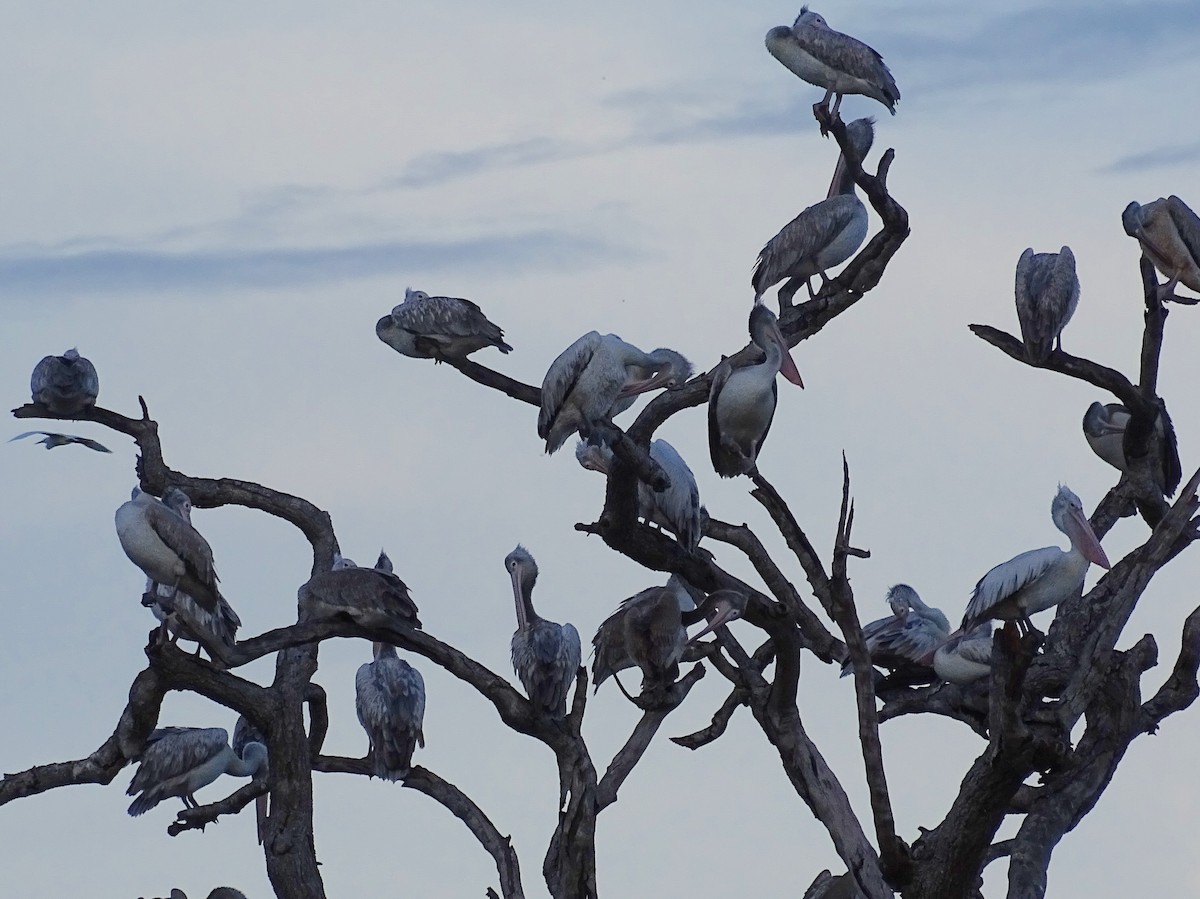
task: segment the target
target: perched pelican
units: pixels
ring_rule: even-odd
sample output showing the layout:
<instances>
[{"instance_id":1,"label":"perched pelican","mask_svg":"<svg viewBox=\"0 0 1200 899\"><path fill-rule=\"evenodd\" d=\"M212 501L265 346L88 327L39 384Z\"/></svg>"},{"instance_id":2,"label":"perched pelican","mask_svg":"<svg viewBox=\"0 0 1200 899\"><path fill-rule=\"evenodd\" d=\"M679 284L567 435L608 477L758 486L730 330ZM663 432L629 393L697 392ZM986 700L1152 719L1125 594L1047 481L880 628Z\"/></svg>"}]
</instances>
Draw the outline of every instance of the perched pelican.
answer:
<instances>
[{"instance_id":1,"label":"perched pelican","mask_svg":"<svg viewBox=\"0 0 1200 899\"><path fill-rule=\"evenodd\" d=\"M1061 333L1072 316L1078 303L1080 292L1073 253L1068 246L1063 246L1059 253L1036 253L1029 247L1023 252L1017 264L1015 280L1016 308L1027 357L1031 362L1044 363L1054 348L1061 350Z\"/></svg>"},{"instance_id":2,"label":"perched pelican","mask_svg":"<svg viewBox=\"0 0 1200 899\"><path fill-rule=\"evenodd\" d=\"M504 341L502 330L486 318L477 305L465 299L439 296L432 297L423 291L406 289L404 302L394 307L390 314L378 319L376 333L380 340L401 354L416 358L433 358L439 362L443 358L461 359L486 346L494 346L506 354L513 348Z\"/></svg>"},{"instance_id":3,"label":"perched pelican","mask_svg":"<svg viewBox=\"0 0 1200 899\"><path fill-rule=\"evenodd\" d=\"M964 685L975 681L989 674L991 667L992 639L992 622L988 619L969 632L956 631L937 648L933 660L933 666L940 679L951 683Z\"/></svg>"},{"instance_id":4,"label":"perched pelican","mask_svg":"<svg viewBox=\"0 0 1200 899\"><path fill-rule=\"evenodd\" d=\"M977 583L963 618L961 629L968 632L987 619L1015 620L1024 631L1031 631L1030 615L1080 595L1089 563L1095 563L1107 569L1111 566L1084 512L1080 499L1065 485L1061 485L1051 507L1052 522L1070 539L1071 549L1065 552L1054 546L1028 551L991 569Z\"/></svg>"},{"instance_id":5,"label":"perched pelican","mask_svg":"<svg viewBox=\"0 0 1200 899\"><path fill-rule=\"evenodd\" d=\"M693 366L675 350L660 348L647 354L613 334L604 335L591 331L579 338L556 358L546 373L541 390L541 407L538 420L538 436L546 441L546 453L557 452L572 434L589 430L593 422L608 419L629 407L639 393L680 384L691 376Z\"/></svg>"},{"instance_id":6,"label":"perched pelican","mask_svg":"<svg viewBox=\"0 0 1200 899\"><path fill-rule=\"evenodd\" d=\"M751 280L757 303L770 287L787 278L778 295L781 310L791 306L794 295L803 283L807 287L810 298L815 296L811 283L812 275L819 275L823 285L828 281L825 272L849 259L861 246L867 235L869 222L866 208L856 194L856 185L848 170L845 155L840 153L826 199L806 208L763 247L754 266ZM874 119L862 118L852 121L847 127L848 136L861 161L869 151L874 139Z\"/></svg>"},{"instance_id":7,"label":"perched pelican","mask_svg":"<svg viewBox=\"0 0 1200 899\"><path fill-rule=\"evenodd\" d=\"M115 524L119 540L126 555L153 581L188 595L195 605L211 615L217 613L223 600L218 589L211 547L201 534L177 513L135 486L130 500L118 508L115 515Z\"/></svg>"},{"instance_id":8,"label":"perched pelican","mask_svg":"<svg viewBox=\"0 0 1200 899\"><path fill-rule=\"evenodd\" d=\"M264 744L249 742L239 757L228 744L228 732L223 728L170 727L157 729L152 733L140 758L140 763L126 793L137 797L127 809L130 816L138 816L148 811L164 799L174 796L181 797L185 807L199 807L193 795L195 791L213 782L223 773L239 776L254 776L267 769L267 750Z\"/></svg>"},{"instance_id":9,"label":"perched pelican","mask_svg":"<svg viewBox=\"0 0 1200 899\"><path fill-rule=\"evenodd\" d=\"M252 743L258 743L266 747L266 739L260 730L253 725L243 716L239 715L234 728L231 746L235 754L240 757L244 756L246 746ZM265 839L268 814L268 808L269 796L265 794L256 798L256 823L258 844L262 845Z\"/></svg>"},{"instance_id":10,"label":"perched pelican","mask_svg":"<svg viewBox=\"0 0 1200 899\"><path fill-rule=\"evenodd\" d=\"M75 348L70 348L61 356L46 356L36 365L31 378L32 402L48 407L53 413L60 415L74 415L95 404L98 396L98 377L95 367L87 358L80 356Z\"/></svg>"},{"instance_id":11,"label":"perched pelican","mask_svg":"<svg viewBox=\"0 0 1200 899\"><path fill-rule=\"evenodd\" d=\"M97 441L89 438L52 432L38 431L28 431L9 439L8 443L36 435L44 435L43 439L36 442L42 445L48 450L61 446L72 444L79 444L96 451L110 454L112 451Z\"/></svg>"},{"instance_id":12,"label":"perched pelican","mask_svg":"<svg viewBox=\"0 0 1200 899\"><path fill-rule=\"evenodd\" d=\"M792 27L778 26L770 29L765 38L766 49L789 70L806 82L826 89L826 95L813 109L823 108L832 115L837 115L844 94L859 94L875 99L884 105L895 115L895 104L900 100L900 92L889 70L878 52L854 38L830 28L823 17L804 6ZM828 104L831 98L835 98L831 111Z\"/></svg>"},{"instance_id":13,"label":"perched pelican","mask_svg":"<svg viewBox=\"0 0 1200 899\"><path fill-rule=\"evenodd\" d=\"M643 482L638 482L638 516L672 532L681 546L694 551L701 537L703 524L708 515L700 503L698 487L693 472L672 445L660 438L650 443L649 456L663 468L671 483L666 490L658 492ZM576 458L583 468L608 474L612 464L612 449L601 440L579 440L576 446Z\"/></svg>"},{"instance_id":14,"label":"perched pelican","mask_svg":"<svg viewBox=\"0 0 1200 899\"><path fill-rule=\"evenodd\" d=\"M533 609L531 597L538 573L538 567L531 554L520 544L505 559L505 566L510 574L515 599L518 627L512 636L511 655L513 666L532 703L555 718L565 718L567 695L581 662L581 646L579 634L572 624L558 624L539 617Z\"/></svg>"},{"instance_id":15,"label":"perched pelican","mask_svg":"<svg viewBox=\"0 0 1200 899\"><path fill-rule=\"evenodd\" d=\"M1093 402L1085 414L1082 425L1085 437L1090 447L1097 456L1121 472L1127 472L1129 468L1124 449L1124 435L1131 417L1125 405L1115 403L1105 404ZM1166 496L1172 495L1178 487L1182 473L1174 430L1165 410L1160 409L1154 428L1160 451L1160 455L1151 468L1155 482Z\"/></svg>"},{"instance_id":16,"label":"perched pelican","mask_svg":"<svg viewBox=\"0 0 1200 899\"><path fill-rule=\"evenodd\" d=\"M781 373L795 385L804 386L773 312L756 302L749 317L749 328L752 341L766 354L763 362L736 369L725 359L713 370L708 403L708 428L710 455L716 474L728 478L749 472L756 464L757 456L770 428L777 402L776 374Z\"/></svg>"},{"instance_id":17,"label":"perched pelican","mask_svg":"<svg viewBox=\"0 0 1200 899\"><path fill-rule=\"evenodd\" d=\"M361 568L339 554L335 556L332 570L314 575L298 590L299 607L306 609L310 620L347 618L365 627L384 626L421 628L417 607L411 598L407 587L391 570L391 561L382 551L375 569Z\"/></svg>"},{"instance_id":18,"label":"perched pelican","mask_svg":"<svg viewBox=\"0 0 1200 899\"><path fill-rule=\"evenodd\" d=\"M1128 205L1122 215L1122 223L1126 233L1138 240L1144 253L1158 271L1168 278L1168 283L1159 286L1159 300L1174 299L1175 286L1181 282L1193 291L1200 292L1200 218L1178 197L1173 195L1168 198L1160 198L1143 206L1135 201Z\"/></svg>"},{"instance_id":19,"label":"perched pelican","mask_svg":"<svg viewBox=\"0 0 1200 899\"><path fill-rule=\"evenodd\" d=\"M375 776L391 781L400 780L409 773L413 751L417 745L425 747L422 725L425 706L425 689L422 676L416 669L398 657L394 646L376 641L373 645L373 661L359 667L356 677L356 706L358 718L369 739L369 752Z\"/></svg>"},{"instance_id":20,"label":"perched pelican","mask_svg":"<svg viewBox=\"0 0 1200 899\"><path fill-rule=\"evenodd\" d=\"M924 603L917 592L907 584L896 584L889 589L886 599L893 612L891 616L867 623L862 629L872 664L894 669L914 665L932 667L934 649L950 634L949 621L941 611ZM844 677L852 673L852 667L848 659L842 665L840 676Z\"/></svg>"},{"instance_id":21,"label":"perched pelican","mask_svg":"<svg viewBox=\"0 0 1200 899\"><path fill-rule=\"evenodd\" d=\"M749 598L746 594L734 589L722 588L712 592L694 613L685 613L683 617L685 625L694 623L706 617L708 621L705 627L690 638L687 643L694 643L702 637L724 625L745 615Z\"/></svg>"},{"instance_id":22,"label":"perched pelican","mask_svg":"<svg viewBox=\"0 0 1200 899\"><path fill-rule=\"evenodd\" d=\"M663 601L661 596L671 596L678 610L677 629L673 639L678 639L680 654L687 638L681 614L697 609L695 597L699 596L703 602L703 594L693 588L679 576L672 574L665 587L649 588L621 601L617 609L601 624L592 640L594 650L592 667L594 690L598 690L601 684L619 671L641 666L627 647L626 620L633 607L643 603Z\"/></svg>"}]
</instances>

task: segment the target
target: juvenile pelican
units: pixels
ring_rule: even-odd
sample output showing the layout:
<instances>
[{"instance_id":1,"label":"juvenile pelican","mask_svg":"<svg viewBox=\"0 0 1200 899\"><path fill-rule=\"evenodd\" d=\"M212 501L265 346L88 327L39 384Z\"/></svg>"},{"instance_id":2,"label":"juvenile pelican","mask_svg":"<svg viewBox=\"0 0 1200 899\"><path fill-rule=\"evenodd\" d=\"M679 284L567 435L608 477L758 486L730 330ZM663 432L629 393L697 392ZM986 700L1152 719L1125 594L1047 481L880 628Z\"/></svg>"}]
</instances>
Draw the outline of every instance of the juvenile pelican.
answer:
<instances>
[{"instance_id":1,"label":"juvenile pelican","mask_svg":"<svg viewBox=\"0 0 1200 899\"><path fill-rule=\"evenodd\" d=\"M803 388L803 383L773 313L762 304L756 302L749 316L750 339L766 354L763 362L736 369L725 359L713 370L708 403L708 428L710 455L716 474L728 478L749 472L756 464L757 456L770 428L777 402L776 374L781 372L791 382Z\"/></svg>"},{"instance_id":2,"label":"juvenile pelican","mask_svg":"<svg viewBox=\"0 0 1200 899\"><path fill-rule=\"evenodd\" d=\"M703 524L708 515L700 503L698 487L693 472L671 444L661 438L650 443L649 456L662 467L671 483L666 490L658 492L643 482L638 482L638 516L675 534L678 543L690 551L695 549L701 537ZM576 446L576 457L581 466L608 475L612 465L612 450L604 441L594 438L586 441L580 440Z\"/></svg>"},{"instance_id":3,"label":"juvenile pelican","mask_svg":"<svg viewBox=\"0 0 1200 899\"><path fill-rule=\"evenodd\" d=\"M1124 436L1131 417L1125 405L1115 403L1105 404L1093 402L1085 414L1082 425L1085 437L1090 447L1097 456L1121 472L1128 472L1129 464L1124 451ZM1164 409L1160 409L1154 425L1155 438L1158 442L1159 456L1153 461L1151 472L1156 484L1165 495L1171 496L1178 487L1182 473L1174 429Z\"/></svg>"},{"instance_id":4,"label":"juvenile pelican","mask_svg":"<svg viewBox=\"0 0 1200 899\"><path fill-rule=\"evenodd\" d=\"M523 546L519 545L505 557L505 566L510 575L516 606L518 626L512 637L511 646L512 663L529 699L536 707L558 719L566 717L567 696L581 662L581 646L579 634L571 623L560 625L542 618L534 611L531 598L538 571L536 561Z\"/></svg>"},{"instance_id":5,"label":"juvenile pelican","mask_svg":"<svg viewBox=\"0 0 1200 899\"><path fill-rule=\"evenodd\" d=\"M15 436L7 442L12 442L36 435L44 435L43 439L36 442L42 445L48 450L61 446L73 444L79 444L96 451L104 453L111 453L112 451L97 441L89 438L52 432L38 431L29 431Z\"/></svg>"},{"instance_id":6,"label":"juvenile pelican","mask_svg":"<svg viewBox=\"0 0 1200 899\"><path fill-rule=\"evenodd\" d=\"M1061 333L1077 308L1080 292L1073 253L1068 246L1063 246L1059 253L1036 253L1029 247L1023 252L1017 264L1015 280L1016 308L1027 357L1031 362L1044 363L1056 346L1061 351Z\"/></svg>"},{"instance_id":7,"label":"juvenile pelican","mask_svg":"<svg viewBox=\"0 0 1200 899\"><path fill-rule=\"evenodd\" d=\"M1025 552L991 569L977 583L963 618L961 629L968 632L987 619L1015 620L1024 632L1031 630L1030 616L1081 594L1088 565L1093 562L1108 570L1111 566L1083 510L1081 500L1067 487L1061 484L1051 507L1052 521L1068 537L1071 545L1068 551L1052 546Z\"/></svg>"},{"instance_id":8,"label":"juvenile pelican","mask_svg":"<svg viewBox=\"0 0 1200 899\"><path fill-rule=\"evenodd\" d=\"M127 790L127 795L138 796L127 809L130 816L138 816L148 811L164 799L174 796L182 797L185 809L199 807L193 795L199 789L213 782L223 773L239 776L254 776L267 769L267 749L262 743L248 743L239 757L228 744L228 732L222 728L169 727L157 729L151 735L140 759L140 764Z\"/></svg>"},{"instance_id":9,"label":"juvenile pelican","mask_svg":"<svg viewBox=\"0 0 1200 899\"><path fill-rule=\"evenodd\" d=\"M933 659L933 666L939 678L950 683L965 685L988 675L991 669L992 637L992 622L988 619L969 632L957 631L938 647Z\"/></svg>"},{"instance_id":10,"label":"juvenile pelican","mask_svg":"<svg viewBox=\"0 0 1200 899\"><path fill-rule=\"evenodd\" d=\"M538 436L546 441L546 453L555 453L575 432L588 432L593 422L606 420L630 407L638 394L665 387L675 387L690 378L693 366L675 350L660 348L647 353L611 334L604 335L591 331L579 338L556 358L546 373L541 390L541 406L538 421Z\"/></svg>"},{"instance_id":11,"label":"juvenile pelican","mask_svg":"<svg viewBox=\"0 0 1200 899\"><path fill-rule=\"evenodd\" d=\"M915 665L932 667L934 650L946 639L950 631L949 621L941 611L924 603L917 592L907 584L896 584L889 589L886 599L893 612L892 616L874 621L863 626L862 630L872 664L893 669ZM848 658L842 665L840 676L844 677L853 672Z\"/></svg>"},{"instance_id":12,"label":"juvenile pelican","mask_svg":"<svg viewBox=\"0 0 1200 899\"><path fill-rule=\"evenodd\" d=\"M823 286L828 280L825 272L849 259L861 246L867 235L869 221L866 208L856 194L856 185L849 172L844 154L840 154L826 199L806 208L763 247L754 266L751 280L757 303L769 288L787 278L778 295L781 310L792 306L793 297L803 283L807 288L810 298L815 296L811 282L812 275L819 275ZM847 125L847 134L861 164L874 140L874 119L860 118Z\"/></svg>"},{"instance_id":13,"label":"juvenile pelican","mask_svg":"<svg viewBox=\"0 0 1200 899\"><path fill-rule=\"evenodd\" d=\"M465 299L439 296L432 297L423 291L406 289L404 302L394 307L390 314L378 319L376 333L379 339L403 355L418 358L433 358L439 362L443 358L462 359L471 353L488 346L494 346L506 354L513 348L505 342L500 328L488 320L477 305Z\"/></svg>"},{"instance_id":14,"label":"juvenile pelican","mask_svg":"<svg viewBox=\"0 0 1200 899\"><path fill-rule=\"evenodd\" d=\"M423 679L418 671L397 655L395 646L375 641L373 645L373 661L359 667L356 677L356 706L358 718L369 739L369 751L375 776L395 782L409 773L413 751L417 745L425 747L422 726L425 707L425 689Z\"/></svg>"},{"instance_id":15,"label":"juvenile pelican","mask_svg":"<svg viewBox=\"0 0 1200 899\"><path fill-rule=\"evenodd\" d=\"M823 100L814 105L814 112L821 108L836 116L844 94L857 94L871 97L886 106L893 116L900 96L896 83L880 54L857 39L831 29L823 17L804 6L792 27L778 26L770 29L765 38L766 49L779 61L802 80L827 90ZM828 107L831 97L835 97L832 110Z\"/></svg>"},{"instance_id":16,"label":"juvenile pelican","mask_svg":"<svg viewBox=\"0 0 1200 899\"><path fill-rule=\"evenodd\" d=\"M348 618L363 626L388 626L421 628L417 609L404 582L391 572L391 561L382 551L375 569L361 568L339 554L335 555L333 569L313 575L298 591L298 602L310 619L321 620Z\"/></svg>"},{"instance_id":17,"label":"juvenile pelican","mask_svg":"<svg viewBox=\"0 0 1200 899\"><path fill-rule=\"evenodd\" d=\"M1158 271L1168 278L1168 282L1158 288L1160 300L1176 299L1174 291L1177 284L1182 283L1193 291L1200 292L1200 218L1177 195L1166 198L1160 198L1143 206L1135 201L1128 205L1122 215L1122 223L1126 233L1138 240L1144 253Z\"/></svg>"},{"instance_id":18,"label":"juvenile pelican","mask_svg":"<svg viewBox=\"0 0 1200 899\"><path fill-rule=\"evenodd\" d=\"M695 612L683 614L684 625L689 625L707 617L707 625L686 642L693 643L724 625L743 616L747 609L749 597L738 590L723 588L712 592Z\"/></svg>"},{"instance_id":19,"label":"juvenile pelican","mask_svg":"<svg viewBox=\"0 0 1200 899\"><path fill-rule=\"evenodd\" d=\"M74 415L95 404L98 396L98 377L95 367L87 358L80 356L75 348L70 348L61 356L46 356L35 366L31 378L31 392L33 402L47 407L56 415Z\"/></svg>"}]
</instances>

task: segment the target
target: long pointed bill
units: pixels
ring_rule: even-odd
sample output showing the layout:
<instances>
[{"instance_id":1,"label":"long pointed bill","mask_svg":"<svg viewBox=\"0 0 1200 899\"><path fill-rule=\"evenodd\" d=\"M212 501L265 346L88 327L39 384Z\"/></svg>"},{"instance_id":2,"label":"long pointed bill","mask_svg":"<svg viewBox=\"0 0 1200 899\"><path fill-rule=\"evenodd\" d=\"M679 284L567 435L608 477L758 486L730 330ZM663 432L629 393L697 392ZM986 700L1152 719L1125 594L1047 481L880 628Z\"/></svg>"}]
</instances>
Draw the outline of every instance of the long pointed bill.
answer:
<instances>
[{"instance_id":1,"label":"long pointed bill","mask_svg":"<svg viewBox=\"0 0 1200 899\"><path fill-rule=\"evenodd\" d=\"M693 643L701 638L729 621L738 617L736 610L728 606L722 605L706 627L688 640L688 644Z\"/></svg>"},{"instance_id":2,"label":"long pointed bill","mask_svg":"<svg viewBox=\"0 0 1200 899\"><path fill-rule=\"evenodd\" d=\"M847 167L844 155L840 154L839 155L835 170L827 195L827 199L834 197L841 193L843 188L843 183L847 175Z\"/></svg>"},{"instance_id":3,"label":"long pointed bill","mask_svg":"<svg viewBox=\"0 0 1200 899\"><path fill-rule=\"evenodd\" d=\"M526 615L524 602L521 587L521 566L518 564L511 573L511 578L513 587L518 625L519 630L525 631L528 626L528 620Z\"/></svg>"},{"instance_id":4,"label":"long pointed bill","mask_svg":"<svg viewBox=\"0 0 1200 899\"><path fill-rule=\"evenodd\" d=\"M1105 553L1088 520L1081 510L1072 510L1070 514L1073 532L1071 536L1076 547L1087 560L1106 569L1111 569L1111 565Z\"/></svg>"},{"instance_id":5,"label":"long pointed bill","mask_svg":"<svg viewBox=\"0 0 1200 899\"><path fill-rule=\"evenodd\" d=\"M648 379L626 383L618 394L618 399L626 398L667 386L673 374L669 366L663 368Z\"/></svg>"},{"instance_id":6,"label":"long pointed bill","mask_svg":"<svg viewBox=\"0 0 1200 899\"><path fill-rule=\"evenodd\" d=\"M262 845L265 839L268 816L268 795L263 795L256 798L256 816L257 838L258 844Z\"/></svg>"},{"instance_id":7,"label":"long pointed bill","mask_svg":"<svg viewBox=\"0 0 1200 899\"><path fill-rule=\"evenodd\" d=\"M790 382L802 388L804 385L800 374L790 353L790 349L776 325L774 336L779 345L782 352L782 360L779 372Z\"/></svg>"}]
</instances>

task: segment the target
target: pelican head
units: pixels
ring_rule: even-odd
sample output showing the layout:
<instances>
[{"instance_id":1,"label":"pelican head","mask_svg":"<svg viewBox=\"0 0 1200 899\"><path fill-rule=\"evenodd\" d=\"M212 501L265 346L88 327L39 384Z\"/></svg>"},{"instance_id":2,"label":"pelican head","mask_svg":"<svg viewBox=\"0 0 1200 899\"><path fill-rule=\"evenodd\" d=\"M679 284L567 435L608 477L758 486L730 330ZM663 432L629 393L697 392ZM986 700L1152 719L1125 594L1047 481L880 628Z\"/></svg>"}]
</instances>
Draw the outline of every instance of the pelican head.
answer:
<instances>
[{"instance_id":1,"label":"pelican head","mask_svg":"<svg viewBox=\"0 0 1200 899\"><path fill-rule=\"evenodd\" d=\"M777 347L781 355L781 362L779 370L789 381L803 388L803 381L790 354L790 350L779 328L777 318L773 312L760 302L756 302L750 315L749 328L752 341L770 357L772 346Z\"/></svg>"},{"instance_id":2,"label":"pelican head","mask_svg":"<svg viewBox=\"0 0 1200 899\"><path fill-rule=\"evenodd\" d=\"M1141 204L1136 201L1131 201L1124 210L1121 217L1122 224L1125 231L1128 235L1138 239L1142 232Z\"/></svg>"},{"instance_id":3,"label":"pelican head","mask_svg":"<svg viewBox=\"0 0 1200 899\"><path fill-rule=\"evenodd\" d=\"M386 552L381 547L381 550L375 565L375 569L389 573L394 573L394 566Z\"/></svg>"},{"instance_id":4,"label":"pelican head","mask_svg":"<svg viewBox=\"0 0 1200 899\"><path fill-rule=\"evenodd\" d=\"M167 489L164 493L162 499L163 503L175 511L184 518L190 520L190 514L192 507L192 503L189 496L185 491L178 487L173 486Z\"/></svg>"},{"instance_id":5,"label":"pelican head","mask_svg":"<svg viewBox=\"0 0 1200 899\"><path fill-rule=\"evenodd\" d=\"M612 450L604 442L595 442L591 439L581 440L576 444L575 451L576 459L583 468L605 474L609 472L611 466Z\"/></svg>"},{"instance_id":6,"label":"pelican head","mask_svg":"<svg viewBox=\"0 0 1200 899\"><path fill-rule=\"evenodd\" d=\"M793 29L805 25L825 29L829 29L827 22L820 14L810 10L808 6L804 5L801 9L800 13L794 22Z\"/></svg>"},{"instance_id":7,"label":"pelican head","mask_svg":"<svg viewBox=\"0 0 1200 899\"><path fill-rule=\"evenodd\" d=\"M64 352L61 358L65 360L69 363L74 363L81 357L76 348L72 347Z\"/></svg>"},{"instance_id":8,"label":"pelican head","mask_svg":"<svg viewBox=\"0 0 1200 899\"><path fill-rule=\"evenodd\" d=\"M420 290L414 290L406 286L405 293L405 301L428 299L430 295L424 291Z\"/></svg>"},{"instance_id":9,"label":"pelican head","mask_svg":"<svg viewBox=\"0 0 1200 899\"><path fill-rule=\"evenodd\" d=\"M904 619L911 609L921 604L919 596L911 586L901 583L890 587L885 598L891 608L894 615L898 618Z\"/></svg>"},{"instance_id":10,"label":"pelican head","mask_svg":"<svg viewBox=\"0 0 1200 899\"><path fill-rule=\"evenodd\" d=\"M1087 560L1108 570L1111 565L1083 510L1081 499L1065 485L1060 485L1051 508L1052 519L1056 527L1071 539L1072 547L1082 554Z\"/></svg>"},{"instance_id":11,"label":"pelican head","mask_svg":"<svg viewBox=\"0 0 1200 899\"><path fill-rule=\"evenodd\" d=\"M1123 433L1128 422L1128 415L1124 415L1124 420L1118 423L1110 409L1104 404L1097 401L1092 403L1085 414L1082 425L1084 432L1089 436L1095 438Z\"/></svg>"},{"instance_id":12,"label":"pelican head","mask_svg":"<svg viewBox=\"0 0 1200 899\"><path fill-rule=\"evenodd\" d=\"M538 567L535 560L526 548L519 544L505 558L505 566L511 578L516 606L519 630L528 630L532 617L532 605L530 597L538 575Z\"/></svg>"},{"instance_id":13,"label":"pelican head","mask_svg":"<svg viewBox=\"0 0 1200 899\"><path fill-rule=\"evenodd\" d=\"M848 139L855 152L860 166L873 144L875 120L873 117L864 117L850 122L846 127ZM842 194L853 194L855 189L855 181L850 177L845 155L840 153L827 195L827 199Z\"/></svg>"},{"instance_id":14,"label":"pelican head","mask_svg":"<svg viewBox=\"0 0 1200 899\"><path fill-rule=\"evenodd\" d=\"M348 558L344 557L339 552L334 554L332 569L334 571L358 567L354 561Z\"/></svg>"},{"instance_id":15,"label":"pelican head","mask_svg":"<svg viewBox=\"0 0 1200 899\"><path fill-rule=\"evenodd\" d=\"M687 642L691 643L721 626L742 617L745 613L748 603L748 596L740 591L731 589L719 589L710 594L701 607L707 615L711 615L708 625Z\"/></svg>"},{"instance_id":16,"label":"pelican head","mask_svg":"<svg viewBox=\"0 0 1200 899\"><path fill-rule=\"evenodd\" d=\"M672 349L666 348L658 348L645 355L646 363L638 367L654 372L649 378L629 382L620 391L617 398L624 399L642 393L662 388L672 389L687 381L693 371L693 366L683 355Z\"/></svg>"}]
</instances>

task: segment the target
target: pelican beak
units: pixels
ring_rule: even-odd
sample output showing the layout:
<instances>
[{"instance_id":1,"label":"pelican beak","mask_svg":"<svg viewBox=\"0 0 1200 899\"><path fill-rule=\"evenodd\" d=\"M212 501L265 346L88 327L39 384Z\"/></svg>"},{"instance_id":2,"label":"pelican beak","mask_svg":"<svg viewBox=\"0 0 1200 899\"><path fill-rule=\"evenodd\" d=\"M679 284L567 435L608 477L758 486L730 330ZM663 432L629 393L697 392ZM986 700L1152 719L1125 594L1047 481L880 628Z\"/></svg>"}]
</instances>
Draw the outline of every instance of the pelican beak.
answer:
<instances>
[{"instance_id":1,"label":"pelican beak","mask_svg":"<svg viewBox=\"0 0 1200 899\"><path fill-rule=\"evenodd\" d=\"M790 349L777 325L774 329L774 338L780 346L783 355L780 372L787 380L803 389L804 385L801 376L791 355Z\"/></svg>"},{"instance_id":2,"label":"pelican beak","mask_svg":"<svg viewBox=\"0 0 1200 899\"><path fill-rule=\"evenodd\" d=\"M527 629L528 625L523 598L521 586L522 582L522 567L519 565L511 571L511 577L516 607L516 613L518 621L518 628L523 631Z\"/></svg>"},{"instance_id":3,"label":"pelican beak","mask_svg":"<svg viewBox=\"0 0 1200 899\"><path fill-rule=\"evenodd\" d=\"M257 836L258 844L261 845L264 843L268 818L268 795L263 795L256 798L256 816Z\"/></svg>"},{"instance_id":4,"label":"pelican beak","mask_svg":"<svg viewBox=\"0 0 1200 899\"><path fill-rule=\"evenodd\" d=\"M726 603L719 604L715 614L706 627L688 640L688 644L692 643L730 621L740 617L738 611L730 605Z\"/></svg>"},{"instance_id":5,"label":"pelican beak","mask_svg":"<svg viewBox=\"0 0 1200 899\"><path fill-rule=\"evenodd\" d=\"M626 384L618 394L618 400L653 390L669 386L673 377L673 372L669 366L665 366L651 377L641 381L636 381Z\"/></svg>"},{"instance_id":6,"label":"pelican beak","mask_svg":"<svg viewBox=\"0 0 1200 899\"><path fill-rule=\"evenodd\" d=\"M826 200L835 196L841 193L843 186L843 182L847 175L847 168L845 156L840 154L836 165L835 170L827 195Z\"/></svg>"},{"instance_id":7,"label":"pelican beak","mask_svg":"<svg viewBox=\"0 0 1200 899\"><path fill-rule=\"evenodd\" d=\"M1106 569L1111 569L1111 565L1087 518L1081 510L1071 510L1070 518L1075 532L1073 536L1082 555L1089 561Z\"/></svg>"}]
</instances>

